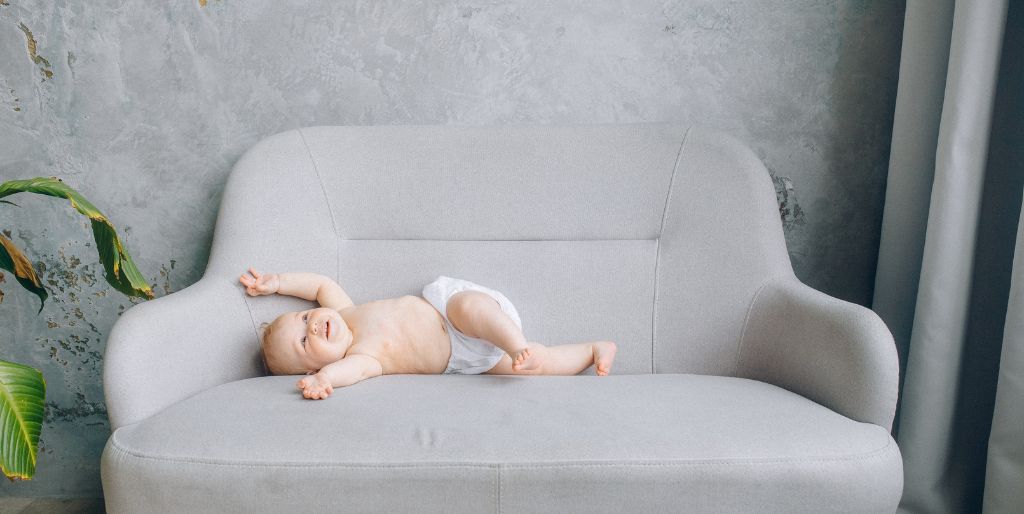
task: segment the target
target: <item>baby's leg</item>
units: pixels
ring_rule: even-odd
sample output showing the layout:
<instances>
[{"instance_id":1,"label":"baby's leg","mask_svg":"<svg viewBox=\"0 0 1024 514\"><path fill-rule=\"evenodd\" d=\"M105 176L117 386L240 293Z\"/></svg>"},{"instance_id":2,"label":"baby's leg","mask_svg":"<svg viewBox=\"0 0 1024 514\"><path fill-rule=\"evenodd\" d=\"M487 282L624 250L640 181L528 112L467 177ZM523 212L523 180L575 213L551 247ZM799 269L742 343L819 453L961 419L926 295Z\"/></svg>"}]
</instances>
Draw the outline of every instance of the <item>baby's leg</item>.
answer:
<instances>
[{"instance_id":1,"label":"baby's leg","mask_svg":"<svg viewBox=\"0 0 1024 514\"><path fill-rule=\"evenodd\" d=\"M526 371L538 369L542 363L539 357L531 351L520 329L510 317L503 311L496 300L483 292L475 291L462 291L452 296L446 306L447 316L452 325L467 336L486 340L505 351L511 360L513 369L517 371Z\"/></svg>"},{"instance_id":2,"label":"baby's leg","mask_svg":"<svg viewBox=\"0 0 1024 514\"><path fill-rule=\"evenodd\" d=\"M528 343L529 350L542 361L542 365L537 369L530 371L518 371L513 368L513 361L506 356L486 374L525 374L548 375L576 375L589 368L592 364L596 365L596 375L603 376L609 374L617 349L615 343L610 341L596 341L591 342L551 346L547 346L537 343Z\"/></svg>"}]
</instances>

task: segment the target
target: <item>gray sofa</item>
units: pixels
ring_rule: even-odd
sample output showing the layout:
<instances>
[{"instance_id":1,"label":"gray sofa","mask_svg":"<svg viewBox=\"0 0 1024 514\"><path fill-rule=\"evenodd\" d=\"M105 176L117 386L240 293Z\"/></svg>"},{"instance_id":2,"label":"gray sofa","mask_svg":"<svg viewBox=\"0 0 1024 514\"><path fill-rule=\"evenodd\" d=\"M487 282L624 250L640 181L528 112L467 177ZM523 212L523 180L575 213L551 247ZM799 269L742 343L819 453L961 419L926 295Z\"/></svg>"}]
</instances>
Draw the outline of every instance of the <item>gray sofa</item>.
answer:
<instances>
[{"instance_id":1,"label":"gray sofa","mask_svg":"<svg viewBox=\"0 0 1024 514\"><path fill-rule=\"evenodd\" d=\"M291 511L468 512L894 512L902 492L902 460L890 431L896 405L898 365L892 337L880 318L866 308L833 298L802 284L792 272L770 175L756 156L735 139L711 131L670 123L564 126L390 126L302 128L266 138L238 160L225 188L207 271L198 284L130 309L115 323L106 348L104 382L112 433L102 456L102 481L109 512L286 512ZM250 265L267 271L313 271L337 278L356 303L418 292L439 274L464 278L503 292L518 307L527 339L552 344L599 339L615 340L619 349L612 375L563 377L388 375L337 390L327 401L305 401L294 387L295 377L264 376L257 348L256 327L287 309L306 308L309 303L287 297L247 297L236 278Z\"/></svg>"}]
</instances>

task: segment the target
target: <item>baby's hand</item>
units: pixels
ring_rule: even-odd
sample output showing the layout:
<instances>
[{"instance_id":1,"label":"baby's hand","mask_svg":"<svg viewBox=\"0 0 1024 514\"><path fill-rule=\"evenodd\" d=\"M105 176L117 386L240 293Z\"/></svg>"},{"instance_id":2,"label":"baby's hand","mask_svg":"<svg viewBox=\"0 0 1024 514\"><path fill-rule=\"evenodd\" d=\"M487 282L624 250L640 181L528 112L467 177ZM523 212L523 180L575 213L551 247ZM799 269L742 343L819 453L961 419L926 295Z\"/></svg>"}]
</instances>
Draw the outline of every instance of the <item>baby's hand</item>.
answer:
<instances>
[{"instance_id":1,"label":"baby's hand","mask_svg":"<svg viewBox=\"0 0 1024 514\"><path fill-rule=\"evenodd\" d=\"M280 283L278 275L273 273L265 274L261 274L251 267L247 272L252 275L244 274L238 279L246 288L246 292L251 296L268 295L276 293L280 287Z\"/></svg>"},{"instance_id":2,"label":"baby's hand","mask_svg":"<svg viewBox=\"0 0 1024 514\"><path fill-rule=\"evenodd\" d=\"M333 388L330 382L324 376L318 374L307 376L297 382L297 387L302 390L303 397L309 399L325 399L333 392Z\"/></svg>"}]
</instances>

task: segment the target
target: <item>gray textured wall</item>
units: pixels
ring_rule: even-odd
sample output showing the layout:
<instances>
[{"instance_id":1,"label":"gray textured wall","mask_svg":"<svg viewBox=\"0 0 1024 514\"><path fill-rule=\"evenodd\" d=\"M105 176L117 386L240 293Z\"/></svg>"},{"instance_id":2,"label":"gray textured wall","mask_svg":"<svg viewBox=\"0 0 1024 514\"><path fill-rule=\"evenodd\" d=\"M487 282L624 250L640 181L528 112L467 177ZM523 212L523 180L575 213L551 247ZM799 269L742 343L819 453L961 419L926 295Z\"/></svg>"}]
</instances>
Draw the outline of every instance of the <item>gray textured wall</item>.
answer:
<instances>
[{"instance_id":1,"label":"gray textured wall","mask_svg":"<svg viewBox=\"0 0 1024 514\"><path fill-rule=\"evenodd\" d=\"M141 270L161 296L199 280L207 258L219 197L230 167L246 148L265 136L299 126L323 124L474 124L693 121L733 133L755 149L775 176L789 248L798 275L809 284L841 298L868 306L872 293L902 29L902 1L652 1L380 2L180 1L102 0L73 2L0 0L0 180L55 174L84 193L116 223ZM25 483L0 482L0 494L25 496L100 495L98 459L109 430L103 403L101 372L105 338L119 313L134 303L105 285L86 221L57 199L16 195L20 208L0 204L0 225L35 261L53 296L38 316L38 300L10 280L0 284L0 357L41 367L48 382L47 417L36 479Z\"/></svg>"}]
</instances>

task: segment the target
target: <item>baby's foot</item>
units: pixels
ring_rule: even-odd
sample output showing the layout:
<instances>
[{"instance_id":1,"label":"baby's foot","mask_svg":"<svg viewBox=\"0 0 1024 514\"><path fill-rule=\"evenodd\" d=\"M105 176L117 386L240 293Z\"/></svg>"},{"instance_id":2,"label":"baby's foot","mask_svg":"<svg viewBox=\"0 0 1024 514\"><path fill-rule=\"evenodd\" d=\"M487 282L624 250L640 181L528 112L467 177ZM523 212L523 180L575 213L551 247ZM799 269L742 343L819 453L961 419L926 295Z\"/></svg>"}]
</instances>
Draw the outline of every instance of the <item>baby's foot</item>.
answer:
<instances>
[{"instance_id":1,"label":"baby's foot","mask_svg":"<svg viewBox=\"0 0 1024 514\"><path fill-rule=\"evenodd\" d=\"M512 367L515 372L531 371L537 369L541 366L543 360L537 348L524 347L524 348L510 355L512 359Z\"/></svg>"},{"instance_id":2,"label":"baby's foot","mask_svg":"<svg viewBox=\"0 0 1024 514\"><path fill-rule=\"evenodd\" d=\"M602 341L593 343L593 357L597 376L605 376L609 374L617 351L617 347L615 343L610 341Z\"/></svg>"}]
</instances>

